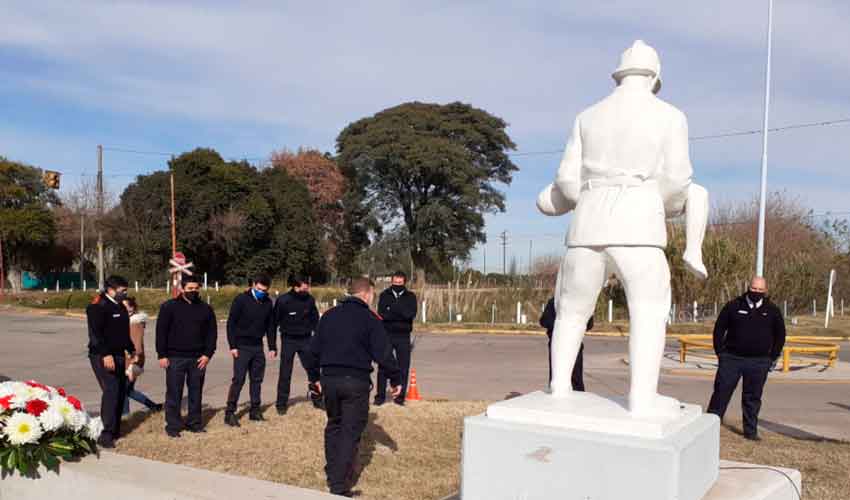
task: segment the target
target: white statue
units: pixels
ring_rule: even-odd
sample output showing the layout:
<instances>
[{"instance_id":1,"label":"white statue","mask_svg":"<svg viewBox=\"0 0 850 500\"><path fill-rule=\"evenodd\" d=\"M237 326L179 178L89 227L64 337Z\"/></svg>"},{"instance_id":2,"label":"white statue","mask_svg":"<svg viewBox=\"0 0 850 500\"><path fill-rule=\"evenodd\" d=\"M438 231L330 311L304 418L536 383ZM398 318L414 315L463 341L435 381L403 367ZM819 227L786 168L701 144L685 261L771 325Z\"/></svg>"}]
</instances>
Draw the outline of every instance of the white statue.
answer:
<instances>
[{"instance_id":1,"label":"white statue","mask_svg":"<svg viewBox=\"0 0 850 500\"><path fill-rule=\"evenodd\" d=\"M686 117L680 110L654 96L661 88L660 61L654 49L639 40L623 53L620 65L613 75L618 86L611 95L582 112L577 117L554 183L540 193L537 203L539 210L547 215L562 215L570 211L574 212L556 288L556 319L552 344L552 396L567 397L572 393L570 376L582 341L587 321L593 313L600 292L610 274L616 274L624 286L629 307L630 325L629 361L630 373L629 411L637 417L674 417L680 413L679 401L657 394L660 367L665 345L666 321L671 305L670 273L663 249L667 246L665 218L686 214L686 244L684 259L688 268L698 276L706 277L701 251L708 212L708 195L706 190L692 182Z\"/></svg>"}]
</instances>

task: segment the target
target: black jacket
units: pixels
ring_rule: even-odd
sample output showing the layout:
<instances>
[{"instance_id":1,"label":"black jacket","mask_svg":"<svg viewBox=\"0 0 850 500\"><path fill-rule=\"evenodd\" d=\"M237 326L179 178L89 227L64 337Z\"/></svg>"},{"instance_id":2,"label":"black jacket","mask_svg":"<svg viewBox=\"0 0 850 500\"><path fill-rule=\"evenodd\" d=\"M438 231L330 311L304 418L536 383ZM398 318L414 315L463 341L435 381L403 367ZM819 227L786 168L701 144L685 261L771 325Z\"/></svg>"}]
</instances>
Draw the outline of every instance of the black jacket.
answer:
<instances>
[{"instance_id":1,"label":"black jacket","mask_svg":"<svg viewBox=\"0 0 850 500\"><path fill-rule=\"evenodd\" d=\"M379 316L371 310L366 303L356 297L349 297L342 300L340 304L326 312L319 321L316 333L311 339L307 367L309 380L315 383L322 376L349 376L369 381L373 362L378 363L382 369L386 371L393 386L401 385L401 374L397 363L391 352L391 346Z\"/></svg>"},{"instance_id":2,"label":"black jacket","mask_svg":"<svg viewBox=\"0 0 850 500\"><path fill-rule=\"evenodd\" d=\"M726 304L719 314L714 327L713 338L714 349L717 354L727 353L743 357L768 357L774 360L781 355L785 343L786 331L783 317L779 308L765 297L762 302L761 307L750 309L745 294Z\"/></svg>"},{"instance_id":3,"label":"black jacket","mask_svg":"<svg viewBox=\"0 0 850 500\"><path fill-rule=\"evenodd\" d=\"M271 299L267 296L260 300L256 299L251 289L238 295L233 300L227 320L227 338L230 349L237 349L241 346L261 346L263 337L267 338L268 347L270 351L277 351L273 316L274 312Z\"/></svg>"},{"instance_id":4,"label":"black jacket","mask_svg":"<svg viewBox=\"0 0 850 500\"><path fill-rule=\"evenodd\" d=\"M298 337L305 337L313 334L319 321L319 314L315 300L310 294L300 295L291 290L278 298L274 307L274 319L276 327L280 329L281 336Z\"/></svg>"},{"instance_id":5,"label":"black jacket","mask_svg":"<svg viewBox=\"0 0 850 500\"><path fill-rule=\"evenodd\" d=\"M391 288L388 288L380 294L378 305L378 312L383 319L385 329L389 335L410 335L413 328L413 323L417 314L417 299L414 293L406 289L398 296Z\"/></svg>"},{"instance_id":6,"label":"black jacket","mask_svg":"<svg viewBox=\"0 0 850 500\"><path fill-rule=\"evenodd\" d=\"M213 309L203 301L199 300L189 303L181 296L167 301L161 305L156 323L156 350L159 359L172 357L179 358L197 358L204 354L211 358L215 352L217 339L217 322Z\"/></svg>"},{"instance_id":7,"label":"black jacket","mask_svg":"<svg viewBox=\"0 0 850 500\"><path fill-rule=\"evenodd\" d=\"M546 329L547 336L551 339L553 333L554 325L556 318L556 312L554 302L554 298L551 298L547 303L541 316L539 322L540 326ZM594 323L593 317L591 316L586 325L586 331L592 330Z\"/></svg>"},{"instance_id":8,"label":"black jacket","mask_svg":"<svg viewBox=\"0 0 850 500\"><path fill-rule=\"evenodd\" d=\"M103 355L124 356L124 352L134 353L135 349L129 334L129 318L126 308L121 304L113 302L105 294L101 294L98 301L87 306L86 311L89 337L88 348L90 355Z\"/></svg>"}]
</instances>

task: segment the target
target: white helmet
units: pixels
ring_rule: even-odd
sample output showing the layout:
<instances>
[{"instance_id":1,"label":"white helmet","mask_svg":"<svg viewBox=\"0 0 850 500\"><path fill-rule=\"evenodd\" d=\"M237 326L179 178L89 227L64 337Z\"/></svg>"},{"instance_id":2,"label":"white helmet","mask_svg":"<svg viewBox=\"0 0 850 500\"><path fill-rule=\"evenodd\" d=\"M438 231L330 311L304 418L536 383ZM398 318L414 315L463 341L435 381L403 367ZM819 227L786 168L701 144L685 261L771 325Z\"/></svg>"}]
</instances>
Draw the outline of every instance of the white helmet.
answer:
<instances>
[{"instance_id":1,"label":"white helmet","mask_svg":"<svg viewBox=\"0 0 850 500\"><path fill-rule=\"evenodd\" d=\"M633 45L624 51L622 55L620 64L616 70L612 75L618 85L625 76L634 75L652 76L655 80L652 89L653 93L657 94L661 87L661 68L660 59L655 49L645 43L641 40L636 40Z\"/></svg>"}]
</instances>

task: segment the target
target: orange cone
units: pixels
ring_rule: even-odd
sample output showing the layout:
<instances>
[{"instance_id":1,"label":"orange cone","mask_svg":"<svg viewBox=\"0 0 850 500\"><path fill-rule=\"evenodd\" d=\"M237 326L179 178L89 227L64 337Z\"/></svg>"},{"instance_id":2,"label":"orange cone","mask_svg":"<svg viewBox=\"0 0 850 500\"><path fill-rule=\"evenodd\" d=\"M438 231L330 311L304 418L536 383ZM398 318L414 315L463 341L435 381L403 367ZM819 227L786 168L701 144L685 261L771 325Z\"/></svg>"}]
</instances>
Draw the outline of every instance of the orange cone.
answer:
<instances>
[{"instance_id":1,"label":"orange cone","mask_svg":"<svg viewBox=\"0 0 850 500\"><path fill-rule=\"evenodd\" d=\"M412 368L411 371L409 385L407 391L406 397L406 401L421 401L422 399L418 389L416 374L415 368Z\"/></svg>"}]
</instances>

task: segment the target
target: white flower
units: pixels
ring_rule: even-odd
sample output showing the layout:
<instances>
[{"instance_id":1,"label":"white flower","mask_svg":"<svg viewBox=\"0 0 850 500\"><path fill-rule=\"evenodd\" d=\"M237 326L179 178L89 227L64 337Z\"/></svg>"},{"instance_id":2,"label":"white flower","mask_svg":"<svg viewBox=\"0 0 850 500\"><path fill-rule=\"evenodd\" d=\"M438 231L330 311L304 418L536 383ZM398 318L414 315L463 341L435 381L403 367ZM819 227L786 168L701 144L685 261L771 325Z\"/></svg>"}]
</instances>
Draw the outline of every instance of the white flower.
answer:
<instances>
[{"instance_id":1,"label":"white flower","mask_svg":"<svg viewBox=\"0 0 850 500\"><path fill-rule=\"evenodd\" d=\"M31 415L23 413L15 413L6 420L4 429L4 433L12 445L20 445L33 443L37 443L42 434L42 430L37 418Z\"/></svg>"},{"instance_id":2,"label":"white flower","mask_svg":"<svg viewBox=\"0 0 850 500\"><path fill-rule=\"evenodd\" d=\"M51 432L59 429L66 423L62 414L53 404L48 409L42 412L38 419L45 432Z\"/></svg>"},{"instance_id":3,"label":"white flower","mask_svg":"<svg viewBox=\"0 0 850 500\"><path fill-rule=\"evenodd\" d=\"M89 421L89 415L84 411L73 410L75 411L72 414L70 425L75 432L79 432L85 428Z\"/></svg>"},{"instance_id":4,"label":"white flower","mask_svg":"<svg viewBox=\"0 0 850 500\"><path fill-rule=\"evenodd\" d=\"M98 418L91 419L88 424L84 430L84 435L88 438L93 440L97 440L100 436L103 430L103 424L101 418L97 417Z\"/></svg>"},{"instance_id":5,"label":"white flower","mask_svg":"<svg viewBox=\"0 0 850 500\"><path fill-rule=\"evenodd\" d=\"M55 401L51 403L51 409L54 408L62 415L65 424L69 426L69 427L73 426L74 415L77 411L68 401L63 398Z\"/></svg>"}]
</instances>

